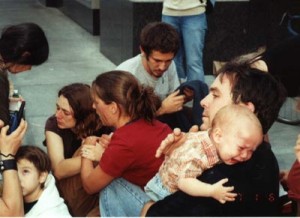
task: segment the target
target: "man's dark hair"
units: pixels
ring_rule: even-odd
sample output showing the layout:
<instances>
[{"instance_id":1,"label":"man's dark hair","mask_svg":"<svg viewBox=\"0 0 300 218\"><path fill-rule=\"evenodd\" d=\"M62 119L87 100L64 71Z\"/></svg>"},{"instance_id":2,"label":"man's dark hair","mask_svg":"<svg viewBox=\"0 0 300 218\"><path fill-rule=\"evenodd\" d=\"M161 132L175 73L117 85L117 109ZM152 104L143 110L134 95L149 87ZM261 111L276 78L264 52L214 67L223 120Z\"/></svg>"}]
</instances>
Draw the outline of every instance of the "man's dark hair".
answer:
<instances>
[{"instance_id":1,"label":"man's dark hair","mask_svg":"<svg viewBox=\"0 0 300 218\"><path fill-rule=\"evenodd\" d=\"M180 46L180 40L179 35L175 28L169 24L162 22L154 22L148 24L142 29L140 37L140 45L148 58L149 56L153 50L158 51L162 53L174 53L175 56Z\"/></svg>"},{"instance_id":2,"label":"man's dark hair","mask_svg":"<svg viewBox=\"0 0 300 218\"><path fill-rule=\"evenodd\" d=\"M282 84L278 81L271 75L255 68L251 68L249 64L233 61L225 64L219 71L221 82L224 75L229 79L232 86L232 99L234 103L246 103L251 102L255 107L254 113L256 114L262 125L264 134L268 131L276 119L278 115L280 109L284 102L286 98L286 92Z\"/></svg>"}]
</instances>

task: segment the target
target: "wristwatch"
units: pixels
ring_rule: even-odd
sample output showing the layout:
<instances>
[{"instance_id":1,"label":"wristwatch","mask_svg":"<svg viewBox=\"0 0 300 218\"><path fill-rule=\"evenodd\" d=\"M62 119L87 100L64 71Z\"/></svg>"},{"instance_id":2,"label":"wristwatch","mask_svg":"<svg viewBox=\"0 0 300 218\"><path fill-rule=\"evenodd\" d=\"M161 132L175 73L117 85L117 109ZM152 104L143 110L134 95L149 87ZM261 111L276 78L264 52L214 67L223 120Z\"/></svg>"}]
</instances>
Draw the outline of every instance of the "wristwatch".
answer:
<instances>
[{"instance_id":1,"label":"wristwatch","mask_svg":"<svg viewBox=\"0 0 300 218\"><path fill-rule=\"evenodd\" d=\"M16 161L15 159L9 159L7 160L0 160L0 171L1 173L6 170L17 170L17 166Z\"/></svg>"}]
</instances>

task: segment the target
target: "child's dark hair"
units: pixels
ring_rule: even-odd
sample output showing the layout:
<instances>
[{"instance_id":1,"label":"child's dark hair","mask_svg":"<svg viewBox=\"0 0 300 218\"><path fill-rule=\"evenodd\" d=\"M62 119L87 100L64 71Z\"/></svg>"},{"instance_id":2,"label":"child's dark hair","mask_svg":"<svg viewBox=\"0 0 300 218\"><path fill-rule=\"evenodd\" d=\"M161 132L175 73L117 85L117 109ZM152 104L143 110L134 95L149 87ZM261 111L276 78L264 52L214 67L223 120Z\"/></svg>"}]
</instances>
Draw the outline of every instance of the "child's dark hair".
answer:
<instances>
[{"instance_id":1,"label":"child's dark hair","mask_svg":"<svg viewBox=\"0 0 300 218\"><path fill-rule=\"evenodd\" d=\"M40 148L36 146L28 145L24 145L19 148L16 154L15 158L17 162L22 159L28 160L30 162L36 167L39 172L40 173L45 172L49 173L51 170L51 164L49 156ZM43 183L41 188L44 188L44 184Z\"/></svg>"}]
</instances>

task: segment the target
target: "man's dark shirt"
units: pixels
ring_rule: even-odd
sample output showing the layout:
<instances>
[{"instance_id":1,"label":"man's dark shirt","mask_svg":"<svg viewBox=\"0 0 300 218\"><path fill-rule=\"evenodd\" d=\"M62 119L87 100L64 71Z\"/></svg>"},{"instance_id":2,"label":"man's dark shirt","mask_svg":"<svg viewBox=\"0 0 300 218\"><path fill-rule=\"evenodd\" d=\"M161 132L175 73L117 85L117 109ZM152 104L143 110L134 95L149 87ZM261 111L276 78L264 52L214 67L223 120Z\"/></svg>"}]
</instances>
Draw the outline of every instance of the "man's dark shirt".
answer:
<instances>
[{"instance_id":1,"label":"man's dark shirt","mask_svg":"<svg viewBox=\"0 0 300 218\"><path fill-rule=\"evenodd\" d=\"M279 169L277 160L271 149L270 144L263 142L253 154L252 158L248 161L243 163L232 165L219 164L210 169L205 171L198 179L204 182L212 184L224 178L228 178L229 182L225 185L234 186L234 192L238 194L235 201L222 204L212 198L204 197L193 197L188 195L181 191L178 191L162 200L157 202L151 206L147 213L147 216L274 216L278 215L279 178Z\"/></svg>"}]
</instances>

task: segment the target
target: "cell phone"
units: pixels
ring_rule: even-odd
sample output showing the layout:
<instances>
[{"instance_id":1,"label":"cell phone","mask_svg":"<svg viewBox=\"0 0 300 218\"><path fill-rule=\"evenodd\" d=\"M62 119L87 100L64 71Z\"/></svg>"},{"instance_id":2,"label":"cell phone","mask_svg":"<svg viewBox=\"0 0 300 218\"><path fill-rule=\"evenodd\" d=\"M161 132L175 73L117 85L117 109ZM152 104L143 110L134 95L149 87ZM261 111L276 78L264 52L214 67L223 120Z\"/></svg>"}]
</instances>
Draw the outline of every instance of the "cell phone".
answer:
<instances>
[{"instance_id":1,"label":"cell phone","mask_svg":"<svg viewBox=\"0 0 300 218\"><path fill-rule=\"evenodd\" d=\"M20 106L19 110L15 111L11 111L10 114L10 121L8 133L9 134L15 130L16 129L17 129L21 121L21 120L24 116L24 111L26 102L24 101L23 100Z\"/></svg>"}]
</instances>

